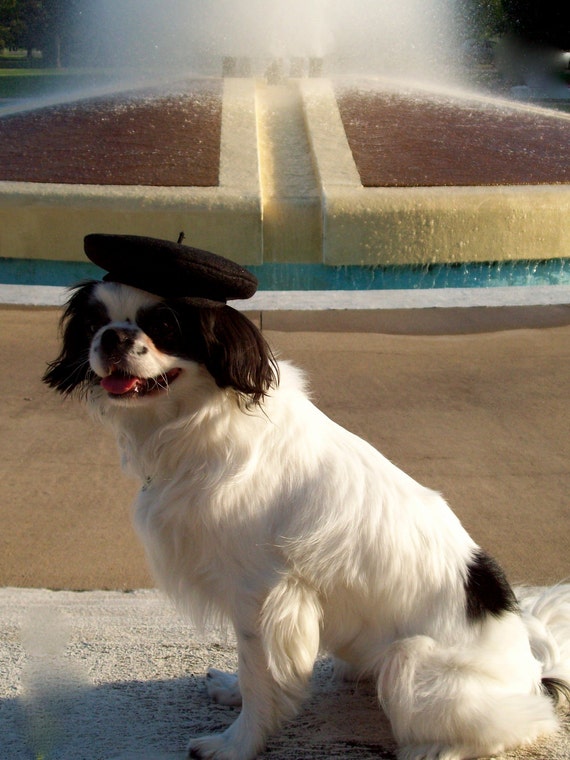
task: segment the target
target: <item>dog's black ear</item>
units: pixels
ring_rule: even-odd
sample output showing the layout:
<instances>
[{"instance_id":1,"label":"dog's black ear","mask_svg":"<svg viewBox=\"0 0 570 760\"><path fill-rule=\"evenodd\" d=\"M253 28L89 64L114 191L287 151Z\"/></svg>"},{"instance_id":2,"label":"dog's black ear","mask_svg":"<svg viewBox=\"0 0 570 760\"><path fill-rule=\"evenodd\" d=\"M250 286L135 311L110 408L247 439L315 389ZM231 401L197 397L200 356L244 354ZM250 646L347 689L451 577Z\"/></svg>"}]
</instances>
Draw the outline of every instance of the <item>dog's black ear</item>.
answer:
<instances>
[{"instance_id":1,"label":"dog's black ear","mask_svg":"<svg viewBox=\"0 0 570 760\"><path fill-rule=\"evenodd\" d=\"M77 390L82 390L90 379L94 376L89 364L89 355L90 341L93 333L91 316L92 308L91 302L93 290L98 281L90 281L80 284L75 287L70 298L67 303L60 322L60 329L62 337L62 348L58 357L48 364L48 368L42 378L43 382L63 394L68 395Z\"/></svg>"},{"instance_id":2,"label":"dog's black ear","mask_svg":"<svg viewBox=\"0 0 570 760\"><path fill-rule=\"evenodd\" d=\"M248 396L253 403L259 403L271 388L277 385L279 376L277 363L269 346L259 329L245 316L228 305L222 307L200 309L201 332L204 343L204 364L219 386L223 388L230 387Z\"/></svg>"}]
</instances>

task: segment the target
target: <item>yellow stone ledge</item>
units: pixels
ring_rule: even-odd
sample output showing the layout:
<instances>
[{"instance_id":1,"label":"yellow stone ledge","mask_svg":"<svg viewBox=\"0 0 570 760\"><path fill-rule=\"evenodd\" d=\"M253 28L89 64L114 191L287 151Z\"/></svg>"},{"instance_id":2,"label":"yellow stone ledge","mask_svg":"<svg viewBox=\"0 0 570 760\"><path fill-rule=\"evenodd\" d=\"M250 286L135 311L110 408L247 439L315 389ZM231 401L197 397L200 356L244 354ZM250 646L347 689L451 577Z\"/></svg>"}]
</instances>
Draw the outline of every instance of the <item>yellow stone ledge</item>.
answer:
<instances>
[{"instance_id":1,"label":"yellow stone ledge","mask_svg":"<svg viewBox=\"0 0 570 760\"><path fill-rule=\"evenodd\" d=\"M189 244L215 251L246 264L262 263L261 209L254 80L226 79L224 83L219 186L204 188L176 188L129 186L109 186L0 182L0 257L14 258L70 260L84 260L83 237L90 232L147 235L176 241L180 231L184 231Z\"/></svg>"},{"instance_id":2,"label":"yellow stone ledge","mask_svg":"<svg viewBox=\"0 0 570 760\"><path fill-rule=\"evenodd\" d=\"M570 255L570 185L412 188L366 188L362 186L343 127L332 85L328 80L306 80L301 82L307 127L322 194L323 228L322 261L331 265L397 265L561 258Z\"/></svg>"}]
</instances>

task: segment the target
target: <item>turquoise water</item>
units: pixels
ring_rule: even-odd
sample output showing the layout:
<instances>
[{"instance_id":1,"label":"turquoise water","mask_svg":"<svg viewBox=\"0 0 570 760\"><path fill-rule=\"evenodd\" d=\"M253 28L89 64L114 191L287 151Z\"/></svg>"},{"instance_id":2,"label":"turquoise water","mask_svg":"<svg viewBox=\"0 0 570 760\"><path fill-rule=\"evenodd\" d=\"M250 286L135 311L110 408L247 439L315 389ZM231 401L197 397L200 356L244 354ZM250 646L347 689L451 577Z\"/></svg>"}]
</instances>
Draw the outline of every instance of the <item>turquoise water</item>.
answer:
<instances>
[{"instance_id":1,"label":"turquoise water","mask_svg":"<svg viewBox=\"0 0 570 760\"><path fill-rule=\"evenodd\" d=\"M535 261L517 261L444 265L374 267L352 266L333 267L322 264L293 264L269 263L247 267L259 279L259 290L265 291L342 290L372 290L454 288L472 288L508 286L569 285L570 281L570 258ZM17 285L70 286L84 279L101 279L105 272L90 263L23 259L0 258L0 283Z\"/></svg>"}]
</instances>

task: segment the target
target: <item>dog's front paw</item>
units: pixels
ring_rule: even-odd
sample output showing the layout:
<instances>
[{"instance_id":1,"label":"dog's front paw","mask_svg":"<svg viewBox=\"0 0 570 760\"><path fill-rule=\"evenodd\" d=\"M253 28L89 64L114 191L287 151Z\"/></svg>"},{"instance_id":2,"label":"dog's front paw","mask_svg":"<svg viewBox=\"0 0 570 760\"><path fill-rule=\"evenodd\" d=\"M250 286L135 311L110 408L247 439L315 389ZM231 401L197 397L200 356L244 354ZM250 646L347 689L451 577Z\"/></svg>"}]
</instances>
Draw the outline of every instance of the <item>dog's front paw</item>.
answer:
<instances>
[{"instance_id":1,"label":"dog's front paw","mask_svg":"<svg viewBox=\"0 0 570 760\"><path fill-rule=\"evenodd\" d=\"M206 681L206 686L209 697L218 704L228 706L237 707L242 705L242 698L237 675L226 673L212 668L208 670Z\"/></svg>"},{"instance_id":2,"label":"dog's front paw","mask_svg":"<svg viewBox=\"0 0 570 760\"><path fill-rule=\"evenodd\" d=\"M421 745L412 745L401 748L397 753L398 760L464 760L465 758L474 757L474 755L465 752L461 749L439 744L425 744Z\"/></svg>"},{"instance_id":3,"label":"dog's front paw","mask_svg":"<svg viewBox=\"0 0 570 760\"><path fill-rule=\"evenodd\" d=\"M190 741L188 748L188 758L198 758L202 760L233 760L236 756L232 751L232 747L228 747L223 734L219 734L195 739Z\"/></svg>"},{"instance_id":4,"label":"dog's front paw","mask_svg":"<svg viewBox=\"0 0 570 760\"><path fill-rule=\"evenodd\" d=\"M197 758L201 760L252 760L256 757L257 752L238 746L235 742L231 741L226 733L203 737L191 740L188 747L188 758Z\"/></svg>"}]
</instances>

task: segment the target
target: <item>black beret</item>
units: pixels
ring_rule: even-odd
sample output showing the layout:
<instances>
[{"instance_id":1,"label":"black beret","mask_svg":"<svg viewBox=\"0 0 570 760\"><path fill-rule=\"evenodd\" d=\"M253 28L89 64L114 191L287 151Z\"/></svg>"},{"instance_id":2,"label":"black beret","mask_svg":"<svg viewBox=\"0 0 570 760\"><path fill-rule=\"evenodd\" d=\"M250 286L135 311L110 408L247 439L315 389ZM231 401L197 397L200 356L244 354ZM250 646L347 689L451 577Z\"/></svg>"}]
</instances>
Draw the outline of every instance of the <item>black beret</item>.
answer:
<instances>
[{"instance_id":1,"label":"black beret","mask_svg":"<svg viewBox=\"0 0 570 760\"><path fill-rule=\"evenodd\" d=\"M255 276L237 263L213 253L177 243L143 236L103 234L89 234L83 239L86 256L95 264L109 273L102 279L129 285L162 297L173 297L190 299L201 305L223 305L228 300L249 298L256 292L258 282Z\"/></svg>"}]
</instances>

